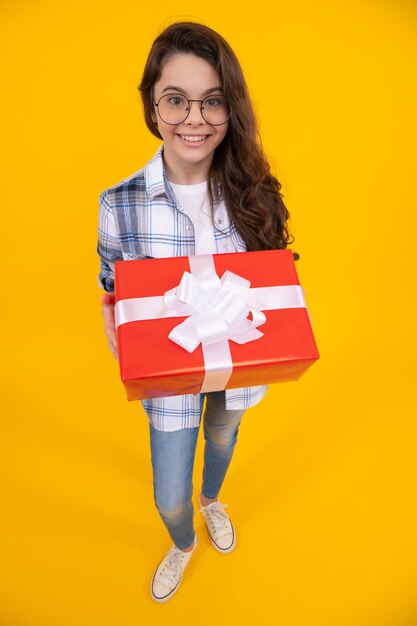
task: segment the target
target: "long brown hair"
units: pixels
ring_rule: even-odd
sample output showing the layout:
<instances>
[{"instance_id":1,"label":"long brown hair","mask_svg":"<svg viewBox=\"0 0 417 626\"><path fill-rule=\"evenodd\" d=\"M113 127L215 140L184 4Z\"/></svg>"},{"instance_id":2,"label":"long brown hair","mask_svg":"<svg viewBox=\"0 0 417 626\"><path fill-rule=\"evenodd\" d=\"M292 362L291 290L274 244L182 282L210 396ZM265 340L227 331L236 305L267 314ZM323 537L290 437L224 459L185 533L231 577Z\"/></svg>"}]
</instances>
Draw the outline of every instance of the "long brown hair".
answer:
<instances>
[{"instance_id":1,"label":"long brown hair","mask_svg":"<svg viewBox=\"0 0 417 626\"><path fill-rule=\"evenodd\" d=\"M168 56L177 53L192 53L208 61L220 75L225 97L231 108L231 116L226 136L216 148L209 173L212 184L208 186L211 204L222 195L231 218L249 250L282 249L293 241L287 226L289 213L280 194L281 184L270 172L270 167L260 144L257 123L245 80L238 59L229 45L220 35L207 26L193 22L178 22L170 25L155 39L147 60L139 88L142 98L146 124L153 134L162 139L152 118L153 106L153 87L160 77L164 62Z\"/></svg>"}]
</instances>

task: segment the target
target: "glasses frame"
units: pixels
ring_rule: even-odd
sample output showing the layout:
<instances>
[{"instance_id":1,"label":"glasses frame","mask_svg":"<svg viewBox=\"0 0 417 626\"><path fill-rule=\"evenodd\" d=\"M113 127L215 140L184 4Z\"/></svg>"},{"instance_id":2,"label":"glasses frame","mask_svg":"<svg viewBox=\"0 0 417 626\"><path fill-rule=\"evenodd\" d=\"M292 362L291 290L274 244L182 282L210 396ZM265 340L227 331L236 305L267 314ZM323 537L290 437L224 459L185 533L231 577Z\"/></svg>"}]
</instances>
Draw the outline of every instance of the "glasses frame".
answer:
<instances>
[{"instance_id":1,"label":"glasses frame","mask_svg":"<svg viewBox=\"0 0 417 626\"><path fill-rule=\"evenodd\" d=\"M212 94L203 99L204 100L189 99L183 94L179 92L174 92L165 94L159 98L157 103L154 99L153 102L154 106L156 106L160 119L165 123L169 125L178 125L182 123L187 119L190 114L191 110L191 102L198 102L200 105L200 113L202 117L206 123L212 126L219 126L223 125L228 122L231 116L231 109L228 105L229 110L229 114L226 120L219 124L214 124L206 120L203 112L204 108L203 103L207 100L221 94ZM174 123L166 122L159 112L159 104L162 99L168 96L173 96L178 95L183 97L187 100L188 106L188 110L187 114L184 119L178 122Z\"/></svg>"}]
</instances>

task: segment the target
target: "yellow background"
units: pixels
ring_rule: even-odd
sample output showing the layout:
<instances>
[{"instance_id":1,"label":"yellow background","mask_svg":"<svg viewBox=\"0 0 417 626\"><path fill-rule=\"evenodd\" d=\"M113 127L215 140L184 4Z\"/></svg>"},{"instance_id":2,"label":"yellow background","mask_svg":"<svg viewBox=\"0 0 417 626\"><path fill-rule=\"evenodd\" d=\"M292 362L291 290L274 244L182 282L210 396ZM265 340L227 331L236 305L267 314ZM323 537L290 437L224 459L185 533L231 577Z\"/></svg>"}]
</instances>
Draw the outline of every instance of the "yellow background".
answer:
<instances>
[{"instance_id":1,"label":"yellow background","mask_svg":"<svg viewBox=\"0 0 417 626\"><path fill-rule=\"evenodd\" d=\"M411 626L417 624L416 451L415 363L417 351L415 325L416 109L417 5L410 0L280 1L249 4L160 0L150 3L102 0L64 2L4 0L0 4L1 112L1 192L3 304L1 442L1 624L5 626L132 626L138 624L276 623L285 626ZM200 543L178 594L164 607L151 601L148 586L154 568L171 543L153 503L147 420L139 403L128 403L103 333L97 281L96 231L98 193L143 166L159 145L145 127L136 89L151 42L162 27L181 17L202 20L225 36L240 58L254 99L265 149L283 186L301 259L297 266L306 295L322 359L298 382L272 386L265 400L244 417L234 459L221 494L238 530L238 549L227 557L212 550L201 516L195 516ZM202 439L200 435L194 475L195 496L201 483Z\"/></svg>"}]
</instances>

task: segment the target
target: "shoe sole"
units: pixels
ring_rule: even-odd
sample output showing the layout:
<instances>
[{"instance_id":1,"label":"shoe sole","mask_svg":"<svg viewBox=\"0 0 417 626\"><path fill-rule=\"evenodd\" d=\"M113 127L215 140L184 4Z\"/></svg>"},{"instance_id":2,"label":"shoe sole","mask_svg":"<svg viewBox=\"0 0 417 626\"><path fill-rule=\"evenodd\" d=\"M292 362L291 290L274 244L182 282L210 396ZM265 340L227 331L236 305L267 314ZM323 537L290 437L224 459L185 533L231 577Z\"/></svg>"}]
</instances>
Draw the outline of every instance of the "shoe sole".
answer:
<instances>
[{"instance_id":1,"label":"shoe sole","mask_svg":"<svg viewBox=\"0 0 417 626\"><path fill-rule=\"evenodd\" d=\"M154 595L153 590L153 584L154 578L153 578L151 583L150 590L151 596L154 601L158 603L164 603L170 600L175 594L178 590L180 586L182 579L178 582L175 588L166 596L162 598L160 598Z\"/></svg>"}]
</instances>

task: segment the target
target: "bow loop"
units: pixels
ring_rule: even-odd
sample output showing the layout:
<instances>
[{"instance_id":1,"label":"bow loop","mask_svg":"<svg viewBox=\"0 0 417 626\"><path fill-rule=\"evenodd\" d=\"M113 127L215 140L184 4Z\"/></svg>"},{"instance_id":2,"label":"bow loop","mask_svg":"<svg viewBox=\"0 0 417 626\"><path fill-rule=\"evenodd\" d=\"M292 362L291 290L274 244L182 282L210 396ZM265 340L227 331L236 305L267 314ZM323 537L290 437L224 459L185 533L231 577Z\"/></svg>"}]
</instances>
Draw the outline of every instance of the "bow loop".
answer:
<instances>
[{"instance_id":1,"label":"bow loop","mask_svg":"<svg viewBox=\"0 0 417 626\"><path fill-rule=\"evenodd\" d=\"M169 338L189 352L193 352L199 344L210 345L225 341L231 340L241 344L258 339L264 335L256 328L265 322L265 316L261 311L248 307L247 298L250 287L250 281L228 270L223 275L221 279L211 267L205 267L197 274L184 273L178 286L164 293L164 303L171 309L188 316L186 320L179 324L171 331ZM250 312L253 319L247 319Z\"/></svg>"},{"instance_id":2,"label":"bow loop","mask_svg":"<svg viewBox=\"0 0 417 626\"><path fill-rule=\"evenodd\" d=\"M234 273L229 270L226 270L223 275L221 279L222 288L223 287L229 291L241 296L246 296L249 290L250 286L250 281Z\"/></svg>"}]
</instances>

